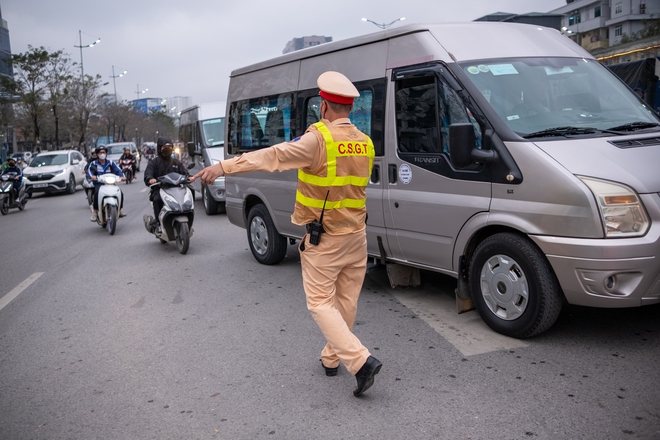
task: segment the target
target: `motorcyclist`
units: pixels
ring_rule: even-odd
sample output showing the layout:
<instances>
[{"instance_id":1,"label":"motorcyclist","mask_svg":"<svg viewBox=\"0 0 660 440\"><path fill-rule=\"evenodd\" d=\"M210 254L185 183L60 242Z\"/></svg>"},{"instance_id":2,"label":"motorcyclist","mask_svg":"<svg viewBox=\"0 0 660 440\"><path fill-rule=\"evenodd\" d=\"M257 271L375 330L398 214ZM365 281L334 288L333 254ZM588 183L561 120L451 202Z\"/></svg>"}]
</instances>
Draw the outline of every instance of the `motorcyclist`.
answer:
<instances>
[{"instance_id":1,"label":"motorcyclist","mask_svg":"<svg viewBox=\"0 0 660 440\"><path fill-rule=\"evenodd\" d=\"M7 165L2 171L1 175L5 175L11 173L16 173L13 179L13 194L15 199L15 203L19 203L18 196L19 198L19 191L22 184L23 174L21 167L17 166L15 158L9 157L7 160Z\"/></svg>"},{"instance_id":2,"label":"motorcyclist","mask_svg":"<svg viewBox=\"0 0 660 440\"><path fill-rule=\"evenodd\" d=\"M88 177L90 176L87 176L87 172L90 166L97 158L97 154L96 149L95 149L91 151L89 160L84 169L86 177ZM98 146L100 147L104 146L102 145Z\"/></svg>"},{"instance_id":3,"label":"motorcyclist","mask_svg":"<svg viewBox=\"0 0 660 440\"><path fill-rule=\"evenodd\" d=\"M187 170L183 164L177 159L173 157L173 145L171 140L166 137L159 137L157 141L157 154L153 159L149 161L144 173L144 179L145 185L149 186L158 182L157 178L165 175L171 172L175 172L184 175L188 174ZM158 188L154 186L151 190L149 198L153 203L154 219L150 226L154 228L159 228L159 214L164 205Z\"/></svg>"},{"instance_id":4,"label":"motorcyclist","mask_svg":"<svg viewBox=\"0 0 660 440\"><path fill-rule=\"evenodd\" d=\"M120 158L120 163L121 165L121 161L125 159L132 160L131 168L134 176L136 175L136 161L135 157L131 152L129 147L125 147L122 155Z\"/></svg>"},{"instance_id":5,"label":"motorcyclist","mask_svg":"<svg viewBox=\"0 0 660 440\"><path fill-rule=\"evenodd\" d=\"M123 182L125 179L123 173L119 167L112 161L106 159L107 155L107 147L103 146L96 147L97 159L91 163L87 171L87 174L93 182L95 187L93 206L93 213L90 220L94 222L98 221L98 193L102 183L98 182L98 176L112 173L120 177ZM122 212L123 204L123 191L122 193L120 211L120 217L124 217L126 214Z\"/></svg>"}]
</instances>

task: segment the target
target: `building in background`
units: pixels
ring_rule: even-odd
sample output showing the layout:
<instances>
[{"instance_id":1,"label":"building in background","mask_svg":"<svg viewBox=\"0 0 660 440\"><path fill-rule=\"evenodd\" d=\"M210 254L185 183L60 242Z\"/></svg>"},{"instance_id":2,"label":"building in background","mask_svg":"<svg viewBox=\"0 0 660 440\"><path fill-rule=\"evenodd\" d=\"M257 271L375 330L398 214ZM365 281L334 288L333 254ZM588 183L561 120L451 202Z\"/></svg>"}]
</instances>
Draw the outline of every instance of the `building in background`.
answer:
<instances>
[{"instance_id":1,"label":"building in background","mask_svg":"<svg viewBox=\"0 0 660 440\"><path fill-rule=\"evenodd\" d=\"M585 49L594 54L602 49L608 50L616 46L648 38L647 31L654 21L657 28L660 17L660 1L656 0L567 0L567 4L550 12L563 14L562 27L563 32ZM625 52L617 48L611 50L612 53ZM617 62L626 61L632 61L623 59Z\"/></svg>"},{"instance_id":2,"label":"building in background","mask_svg":"<svg viewBox=\"0 0 660 440\"><path fill-rule=\"evenodd\" d=\"M13 128L10 123L13 118L13 108L11 104L7 103L0 105L0 159L3 164L9 152L17 151L16 141ZM11 50L8 25L6 20L2 19L2 15L0 10L0 75L13 79L13 70L9 62L11 59ZM11 95L7 94L4 90L0 90L0 94L5 98L11 98Z\"/></svg>"},{"instance_id":3,"label":"building in background","mask_svg":"<svg viewBox=\"0 0 660 440\"><path fill-rule=\"evenodd\" d=\"M299 38L295 38L288 42L285 47L282 53L284 54L310 47L315 46L326 43L332 41L332 37L318 36L315 35L311 36L307 36Z\"/></svg>"},{"instance_id":4,"label":"building in background","mask_svg":"<svg viewBox=\"0 0 660 440\"><path fill-rule=\"evenodd\" d=\"M145 114L151 113L155 111L160 111L165 110L163 100L159 98L143 98L141 99L133 100L132 103L135 110Z\"/></svg>"},{"instance_id":5,"label":"building in background","mask_svg":"<svg viewBox=\"0 0 660 440\"><path fill-rule=\"evenodd\" d=\"M190 97L186 97L176 96L178 97L165 98L164 103L168 116L175 118L177 118L182 110L187 108L192 105L192 101Z\"/></svg>"}]
</instances>

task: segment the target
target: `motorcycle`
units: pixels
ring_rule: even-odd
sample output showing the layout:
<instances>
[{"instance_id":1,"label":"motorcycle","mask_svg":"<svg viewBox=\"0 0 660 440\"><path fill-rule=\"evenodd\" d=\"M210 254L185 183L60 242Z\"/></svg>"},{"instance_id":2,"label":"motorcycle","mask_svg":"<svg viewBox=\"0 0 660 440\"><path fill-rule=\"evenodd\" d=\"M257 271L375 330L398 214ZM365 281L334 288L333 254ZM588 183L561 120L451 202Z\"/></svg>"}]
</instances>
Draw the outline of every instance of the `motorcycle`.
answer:
<instances>
[{"instance_id":1,"label":"motorcycle","mask_svg":"<svg viewBox=\"0 0 660 440\"><path fill-rule=\"evenodd\" d=\"M145 156L148 161L152 160L155 156L155 153L146 153Z\"/></svg>"},{"instance_id":2,"label":"motorcycle","mask_svg":"<svg viewBox=\"0 0 660 440\"><path fill-rule=\"evenodd\" d=\"M122 195L121 191L117 185L117 181L121 179L113 174L103 174L98 177L98 181L102 183L99 189L98 196L99 208L97 222L100 226L107 229L110 235L114 235L116 229L117 221L119 217L119 212L122 200Z\"/></svg>"},{"instance_id":3,"label":"motorcycle","mask_svg":"<svg viewBox=\"0 0 660 440\"><path fill-rule=\"evenodd\" d=\"M13 185L13 182L18 174L14 172L10 172L1 176L0 185L0 213L4 215L8 214L10 208L17 208L22 211L27 203L26 185L22 182L19 190L18 197L16 197Z\"/></svg>"},{"instance_id":4,"label":"motorcycle","mask_svg":"<svg viewBox=\"0 0 660 440\"><path fill-rule=\"evenodd\" d=\"M83 178L82 186L86 194L86 198L91 210L93 211L93 206L94 193L95 189L93 183L90 178L86 175L84 180Z\"/></svg>"},{"instance_id":5,"label":"motorcycle","mask_svg":"<svg viewBox=\"0 0 660 440\"><path fill-rule=\"evenodd\" d=\"M121 159L120 163L121 169L123 173L126 178L126 184L130 184L133 179L134 176L133 171L133 166L134 160L128 159Z\"/></svg>"},{"instance_id":6,"label":"motorcycle","mask_svg":"<svg viewBox=\"0 0 660 440\"><path fill-rule=\"evenodd\" d=\"M154 227L153 216L146 214L143 218L146 230L151 233L163 243L176 240L178 249L181 254L186 254L189 247L189 241L193 234L194 204L192 193L187 184L188 180L187 176L172 172L164 176L159 177L151 187L160 187L159 192L164 205L159 214L160 228Z\"/></svg>"}]
</instances>

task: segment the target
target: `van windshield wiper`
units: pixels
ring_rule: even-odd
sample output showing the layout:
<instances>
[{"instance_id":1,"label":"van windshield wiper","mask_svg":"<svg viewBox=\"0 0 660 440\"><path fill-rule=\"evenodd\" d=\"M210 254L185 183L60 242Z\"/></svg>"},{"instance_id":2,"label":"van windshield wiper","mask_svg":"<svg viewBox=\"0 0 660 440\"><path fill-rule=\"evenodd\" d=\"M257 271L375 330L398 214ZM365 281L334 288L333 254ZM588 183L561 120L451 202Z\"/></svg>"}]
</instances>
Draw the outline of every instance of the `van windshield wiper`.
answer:
<instances>
[{"instance_id":1,"label":"van windshield wiper","mask_svg":"<svg viewBox=\"0 0 660 440\"><path fill-rule=\"evenodd\" d=\"M646 122L636 121L638 122L633 122L609 128L603 131L633 131L641 129L656 127L660 125L660 124L650 122Z\"/></svg>"},{"instance_id":2,"label":"van windshield wiper","mask_svg":"<svg viewBox=\"0 0 660 440\"><path fill-rule=\"evenodd\" d=\"M595 133L597 129L589 127L582 127L564 126L562 127L557 127L535 132L522 136L527 139L531 138L540 137L563 136L570 135L588 134Z\"/></svg>"}]
</instances>

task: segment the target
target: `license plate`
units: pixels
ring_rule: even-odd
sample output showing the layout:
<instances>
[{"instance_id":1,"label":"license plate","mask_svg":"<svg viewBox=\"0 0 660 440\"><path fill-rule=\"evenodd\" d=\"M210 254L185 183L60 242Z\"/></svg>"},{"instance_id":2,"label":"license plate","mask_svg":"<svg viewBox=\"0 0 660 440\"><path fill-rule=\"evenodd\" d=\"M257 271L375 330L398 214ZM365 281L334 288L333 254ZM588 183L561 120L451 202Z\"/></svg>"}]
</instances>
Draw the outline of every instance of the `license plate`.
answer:
<instances>
[{"instance_id":1,"label":"license plate","mask_svg":"<svg viewBox=\"0 0 660 440\"><path fill-rule=\"evenodd\" d=\"M42 183L38 184L34 184L33 187L36 188L43 188L48 187L48 184L46 183Z\"/></svg>"}]
</instances>

